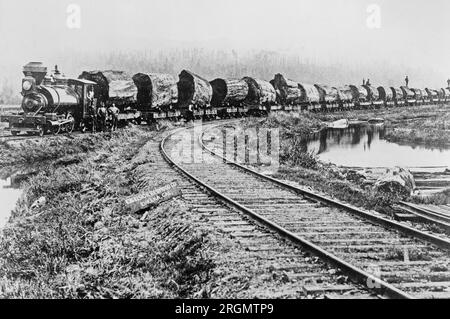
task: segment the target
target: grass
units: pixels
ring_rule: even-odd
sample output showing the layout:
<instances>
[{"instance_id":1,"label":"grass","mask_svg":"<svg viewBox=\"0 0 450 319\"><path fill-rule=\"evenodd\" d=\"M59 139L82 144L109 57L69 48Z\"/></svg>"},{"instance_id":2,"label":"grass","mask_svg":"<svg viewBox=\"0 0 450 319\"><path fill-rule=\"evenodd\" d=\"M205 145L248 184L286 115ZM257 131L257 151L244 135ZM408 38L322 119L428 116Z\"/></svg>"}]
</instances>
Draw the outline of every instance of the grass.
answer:
<instances>
[{"instance_id":1,"label":"grass","mask_svg":"<svg viewBox=\"0 0 450 319\"><path fill-rule=\"evenodd\" d=\"M154 134L136 128L117 132L111 137L105 135L76 137L70 144L69 153L63 141L53 142L50 158L58 158L24 183L24 195L13 213L10 223L1 233L0 248L0 298L189 298L201 291L215 266L208 253L208 247L214 244L210 234L196 224L181 200L177 199L162 204L144 215L128 214L124 206L122 198L147 187L152 187L164 181L164 177L153 171L151 177L141 172L152 162L147 153L135 155ZM46 197L46 202L42 207L30 208L39 197ZM82 157L77 154L74 150L83 150Z\"/></svg>"}]
</instances>

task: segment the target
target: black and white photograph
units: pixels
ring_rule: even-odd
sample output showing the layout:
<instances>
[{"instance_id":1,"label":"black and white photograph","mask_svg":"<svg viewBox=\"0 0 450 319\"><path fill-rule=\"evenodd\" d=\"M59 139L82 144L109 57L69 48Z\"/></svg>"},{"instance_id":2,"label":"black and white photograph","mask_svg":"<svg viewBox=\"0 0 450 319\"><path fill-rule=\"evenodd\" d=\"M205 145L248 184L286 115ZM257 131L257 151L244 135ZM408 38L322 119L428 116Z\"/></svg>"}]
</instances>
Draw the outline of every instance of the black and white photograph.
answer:
<instances>
[{"instance_id":1,"label":"black and white photograph","mask_svg":"<svg viewBox=\"0 0 450 319\"><path fill-rule=\"evenodd\" d=\"M307 300L341 300L450 299L450 2L446 0L177 0L0 0L0 300L132 299L169 302L162 314L183 318L271 317L283 309L283 300L299 306Z\"/></svg>"}]
</instances>

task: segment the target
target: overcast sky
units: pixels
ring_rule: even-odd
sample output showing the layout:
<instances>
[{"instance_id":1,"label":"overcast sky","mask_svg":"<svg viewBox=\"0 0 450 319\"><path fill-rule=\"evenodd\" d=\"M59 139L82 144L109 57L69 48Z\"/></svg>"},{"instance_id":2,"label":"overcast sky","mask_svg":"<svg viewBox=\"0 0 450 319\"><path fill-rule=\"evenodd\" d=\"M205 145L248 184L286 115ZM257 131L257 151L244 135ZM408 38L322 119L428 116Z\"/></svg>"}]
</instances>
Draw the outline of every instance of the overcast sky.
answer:
<instances>
[{"instance_id":1,"label":"overcast sky","mask_svg":"<svg viewBox=\"0 0 450 319\"><path fill-rule=\"evenodd\" d=\"M190 47L216 48L241 51L253 50L271 50L288 54L296 54L328 63L357 61L363 63L374 61L385 61L412 66L416 64L438 70L443 77L436 79L435 85L450 76L450 0L444 0L259 0L33 0L0 0L0 71L6 74L32 60L47 60L53 56L70 55L73 49L89 52ZM70 29L67 25L68 14L67 9L69 4L77 4L81 10L81 29ZM371 3L380 6L381 28L369 28L367 21L370 14L366 10Z\"/></svg>"}]
</instances>

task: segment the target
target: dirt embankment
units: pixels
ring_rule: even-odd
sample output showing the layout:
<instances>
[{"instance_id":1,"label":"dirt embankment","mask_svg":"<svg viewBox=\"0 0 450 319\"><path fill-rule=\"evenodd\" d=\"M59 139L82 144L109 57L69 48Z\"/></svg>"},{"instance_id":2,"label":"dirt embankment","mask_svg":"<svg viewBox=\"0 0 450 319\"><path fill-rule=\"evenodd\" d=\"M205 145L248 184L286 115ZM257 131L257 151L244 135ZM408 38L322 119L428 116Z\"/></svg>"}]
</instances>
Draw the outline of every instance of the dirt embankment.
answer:
<instances>
[{"instance_id":1,"label":"dirt embankment","mask_svg":"<svg viewBox=\"0 0 450 319\"><path fill-rule=\"evenodd\" d=\"M8 162L12 158L19 158L21 162L30 162L43 158L52 160L24 184L24 195L13 214L10 222L2 232L0 242L0 298L111 298L189 297L198 292L209 279L214 263L207 252L211 244L207 233L193 221L182 201L177 199L162 204L147 214L144 220L141 215L127 213L123 203L124 198L139 191L143 187L156 185L159 179L158 172L152 172L152 178L142 181L142 168L151 160L138 154L147 141L155 138L156 134L139 128L132 128L115 133L80 136L68 142L66 138L51 142L42 141L40 145L10 147L3 152L2 163ZM173 236L180 227L184 230L181 236ZM46 201L35 202L40 198Z\"/></svg>"}]
</instances>

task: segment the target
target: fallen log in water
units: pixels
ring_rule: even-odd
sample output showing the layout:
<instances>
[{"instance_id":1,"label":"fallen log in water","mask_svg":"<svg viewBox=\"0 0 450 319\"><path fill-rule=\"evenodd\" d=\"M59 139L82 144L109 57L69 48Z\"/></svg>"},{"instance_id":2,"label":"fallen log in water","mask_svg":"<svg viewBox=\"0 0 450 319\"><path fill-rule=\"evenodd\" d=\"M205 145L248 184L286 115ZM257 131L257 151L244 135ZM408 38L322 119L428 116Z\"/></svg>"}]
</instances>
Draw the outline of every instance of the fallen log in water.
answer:
<instances>
[{"instance_id":1,"label":"fallen log in water","mask_svg":"<svg viewBox=\"0 0 450 319\"><path fill-rule=\"evenodd\" d=\"M99 102L132 102L136 101L137 93L137 89L130 75L123 71L109 70L105 71L84 71L79 77L79 79L83 79L95 82L97 85L94 90L95 95Z\"/></svg>"},{"instance_id":2,"label":"fallen log in water","mask_svg":"<svg viewBox=\"0 0 450 319\"><path fill-rule=\"evenodd\" d=\"M248 84L249 88L249 92L244 102L248 104L254 105L263 104L274 104L276 101L276 94L275 89L270 82L249 77L244 77L243 80Z\"/></svg>"},{"instance_id":3,"label":"fallen log in water","mask_svg":"<svg viewBox=\"0 0 450 319\"><path fill-rule=\"evenodd\" d=\"M279 100L281 104L288 105L297 105L301 103L302 96L302 92L299 86L299 84L291 80L287 79L281 74L276 74L273 80L269 81L273 86L279 93Z\"/></svg>"},{"instance_id":4,"label":"fallen log in water","mask_svg":"<svg viewBox=\"0 0 450 319\"><path fill-rule=\"evenodd\" d=\"M177 83L178 91L178 106L181 108L187 108L191 105L200 108L210 107L213 92L210 83L205 79L189 71L183 70L179 76L179 82Z\"/></svg>"},{"instance_id":5,"label":"fallen log in water","mask_svg":"<svg viewBox=\"0 0 450 319\"><path fill-rule=\"evenodd\" d=\"M176 104L178 101L178 88L176 79L172 76L167 74L147 73L139 73L133 76L133 80L138 90L137 97L138 105L142 108L166 108Z\"/></svg>"},{"instance_id":6,"label":"fallen log in water","mask_svg":"<svg viewBox=\"0 0 450 319\"><path fill-rule=\"evenodd\" d=\"M238 104L244 100L247 96L249 91L249 87L246 81L237 79L223 79L219 78L210 82L213 92L211 104L215 107L219 107L225 105L234 105Z\"/></svg>"}]
</instances>

